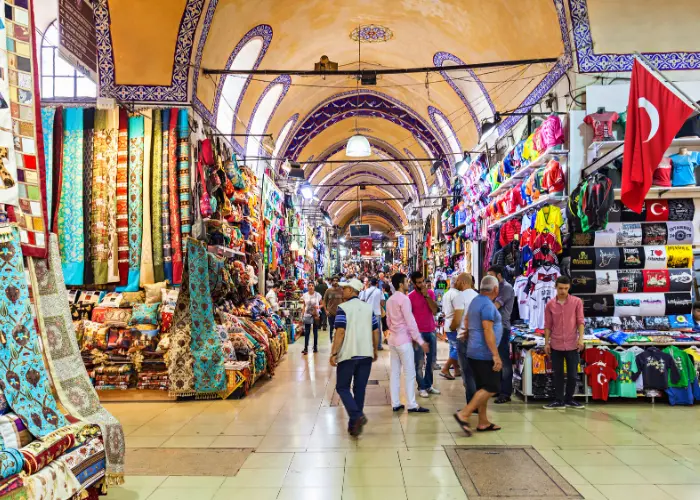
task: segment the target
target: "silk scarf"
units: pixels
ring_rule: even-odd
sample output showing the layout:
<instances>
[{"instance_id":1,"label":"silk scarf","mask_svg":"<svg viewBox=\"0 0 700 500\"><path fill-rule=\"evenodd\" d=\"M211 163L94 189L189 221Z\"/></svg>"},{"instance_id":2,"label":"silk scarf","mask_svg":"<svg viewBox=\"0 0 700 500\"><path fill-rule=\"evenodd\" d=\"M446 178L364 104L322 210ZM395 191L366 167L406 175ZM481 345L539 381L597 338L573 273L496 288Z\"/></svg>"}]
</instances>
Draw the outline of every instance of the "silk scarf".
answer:
<instances>
[{"instance_id":1,"label":"silk scarf","mask_svg":"<svg viewBox=\"0 0 700 500\"><path fill-rule=\"evenodd\" d=\"M152 195L151 200L152 207L151 214L153 263L154 271L154 282L162 282L165 278L163 266L163 229L161 216L162 211L162 129L161 112L156 110L153 115L152 153L151 164L151 191Z\"/></svg>"},{"instance_id":2,"label":"silk scarf","mask_svg":"<svg viewBox=\"0 0 700 500\"><path fill-rule=\"evenodd\" d=\"M146 284L150 284L154 283L154 275L152 241L151 210L151 170L152 166L151 161L152 133L152 110L143 110L144 120L144 142L142 189L143 194L142 205L142 227L143 225L139 286L142 287Z\"/></svg>"},{"instance_id":3,"label":"silk scarf","mask_svg":"<svg viewBox=\"0 0 700 500\"><path fill-rule=\"evenodd\" d=\"M105 190L106 194L106 201L107 263L107 283L119 282L118 253L117 210L117 186L118 152L119 129L120 113L118 109L106 110L106 121L104 157L106 172Z\"/></svg>"},{"instance_id":4,"label":"silk scarf","mask_svg":"<svg viewBox=\"0 0 700 500\"><path fill-rule=\"evenodd\" d=\"M65 108L64 114L62 185L58 215L58 231L64 276L68 285L82 285L84 281L84 270L83 189L83 108Z\"/></svg>"},{"instance_id":5,"label":"silk scarf","mask_svg":"<svg viewBox=\"0 0 700 500\"><path fill-rule=\"evenodd\" d=\"M46 208L51 217L51 230L58 234L58 226L57 222L58 216L59 204L62 188L63 144L64 116L63 107L57 107L54 117L54 131L53 150L52 155L53 159L52 178L52 185L46 188L51 187L50 199L52 204Z\"/></svg>"},{"instance_id":6,"label":"silk scarf","mask_svg":"<svg viewBox=\"0 0 700 500\"><path fill-rule=\"evenodd\" d=\"M193 367L194 361L191 350L191 318L189 274L185 272L173 315L170 338L170 346L166 354L169 382L169 396L195 396ZM187 262L187 254L184 258Z\"/></svg>"},{"instance_id":7,"label":"silk scarf","mask_svg":"<svg viewBox=\"0 0 700 500\"><path fill-rule=\"evenodd\" d=\"M104 439L107 459L107 476L108 484L119 484L123 483L124 469L125 441L122 426L101 404L85 368L77 341L77 337L68 304L65 298L65 285L60 269L60 256L55 235L50 235L49 259L29 259L29 268L39 320L39 327L50 374L59 400L65 409L72 415L92 424L99 425Z\"/></svg>"},{"instance_id":8,"label":"silk scarf","mask_svg":"<svg viewBox=\"0 0 700 500\"><path fill-rule=\"evenodd\" d=\"M178 117L178 126L177 130L178 138L178 146L177 150L179 177L179 194L182 240L182 247L184 253L186 250L186 240L191 232L191 202L190 179L190 155L188 109L180 109Z\"/></svg>"},{"instance_id":9,"label":"silk scarf","mask_svg":"<svg viewBox=\"0 0 700 500\"><path fill-rule=\"evenodd\" d=\"M4 500L28 500L28 490L24 486L24 477L20 475L16 475L1 482L0 483L0 497Z\"/></svg>"},{"instance_id":10,"label":"silk scarf","mask_svg":"<svg viewBox=\"0 0 700 500\"><path fill-rule=\"evenodd\" d=\"M32 435L39 438L69 424L58 409L46 371L32 313L20 244L20 235L18 227L12 226L8 232L0 235L0 332L5 340L4 348L0 350L0 371L6 375L0 386L8 402L16 414L20 416Z\"/></svg>"},{"instance_id":11,"label":"silk scarf","mask_svg":"<svg viewBox=\"0 0 700 500\"><path fill-rule=\"evenodd\" d=\"M170 110L162 110L161 114L162 118L162 167L161 172L162 176L161 195L162 207L161 216L161 220L163 243L163 254L164 276L171 283L173 283L172 252L171 236L170 231L170 218L169 185L170 187L169 156L170 132L169 133L170 115Z\"/></svg>"},{"instance_id":12,"label":"silk scarf","mask_svg":"<svg viewBox=\"0 0 700 500\"><path fill-rule=\"evenodd\" d=\"M55 435L46 436L45 441L34 441L20 451L24 459L23 471L29 475L34 474L60 456L67 450L71 448L75 445L75 436L72 434L64 434L53 436Z\"/></svg>"},{"instance_id":13,"label":"silk scarf","mask_svg":"<svg viewBox=\"0 0 700 500\"><path fill-rule=\"evenodd\" d=\"M98 109L95 113L95 122L93 156L92 189L92 201L90 213L90 244L92 248L92 265L95 284L106 284L108 269L107 198L107 162L106 158L107 138L107 111Z\"/></svg>"},{"instance_id":14,"label":"silk scarf","mask_svg":"<svg viewBox=\"0 0 700 500\"><path fill-rule=\"evenodd\" d=\"M172 284L181 284L183 267L181 229L181 221L179 203L178 169L177 154L177 133L178 113L177 109L172 109L170 115L168 152L169 182L170 216L171 247L173 275Z\"/></svg>"},{"instance_id":15,"label":"silk scarf","mask_svg":"<svg viewBox=\"0 0 700 500\"><path fill-rule=\"evenodd\" d=\"M48 209L48 227L51 227L52 213L51 214L52 199L53 165L53 146L54 132L55 108L42 108L42 117L43 139L46 167L46 202Z\"/></svg>"},{"instance_id":16,"label":"silk scarf","mask_svg":"<svg viewBox=\"0 0 700 500\"><path fill-rule=\"evenodd\" d=\"M83 143L83 211L84 219L83 223L84 269L83 284L91 284L95 282L92 261L93 263L91 237L91 214L93 198L93 173L94 143L95 109L91 108L84 108L84 118Z\"/></svg>"},{"instance_id":17,"label":"silk scarf","mask_svg":"<svg viewBox=\"0 0 700 500\"><path fill-rule=\"evenodd\" d=\"M189 281L191 321L191 340L190 347L194 362L194 384L197 397L203 398L218 397L225 393L226 385L226 378L222 346L214 324L213 307L210 285L209 262L206 244L197 241L192 238L187 238L187 253Z\"/></svg>"},{"instance_id":18,"label":"silk scarf","mask_svg":"<svg viewBox=\"0 0 700 500\"><path fill-rule=\"evenodd\" d=\"M118 263L119 285L124 286L128 284L129 266L129 231L128 208L128 146L129 142L128 137L128 124L129 120L126 110L120 108L119 115L118 149L117 164L116 192L117 210Z\"/></svg>"}]
</instances>

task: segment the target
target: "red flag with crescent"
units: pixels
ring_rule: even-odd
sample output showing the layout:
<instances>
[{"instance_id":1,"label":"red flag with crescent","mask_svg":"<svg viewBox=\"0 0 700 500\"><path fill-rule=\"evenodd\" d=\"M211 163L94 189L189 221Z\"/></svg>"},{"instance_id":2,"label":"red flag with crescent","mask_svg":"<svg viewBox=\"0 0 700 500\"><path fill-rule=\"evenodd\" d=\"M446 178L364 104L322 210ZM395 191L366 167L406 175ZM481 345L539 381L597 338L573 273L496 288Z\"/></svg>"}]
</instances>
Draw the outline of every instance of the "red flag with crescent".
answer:
<instances>
[{"instance_id":1,"label":"red flag with crescent","mask_svg":"<svg viewBox=\"0 0 700 500\"><path fill-rule=\"evenodd\" d=\"M372 239L370 238L362 238L360 242L360 248L362 257L363 256L371 256L373 248L372 245Z\"/></svg>"},{"instance_id":2,"label":"red flag with crescent","mask_svg":"<svg viewBox=\"0 0 700 500\"><path fill-rule=\"evenodd\" d=\"M645 198L651 186L654 169L658 166L671 143L685 121L691 114L693 109L684 98L680 97L643 63L635 57L633 65L629 99L627 111L628 115L623 154L622 184L621 195L622 202L635 213L641 213Z\"/></svg>"}]
</instances>

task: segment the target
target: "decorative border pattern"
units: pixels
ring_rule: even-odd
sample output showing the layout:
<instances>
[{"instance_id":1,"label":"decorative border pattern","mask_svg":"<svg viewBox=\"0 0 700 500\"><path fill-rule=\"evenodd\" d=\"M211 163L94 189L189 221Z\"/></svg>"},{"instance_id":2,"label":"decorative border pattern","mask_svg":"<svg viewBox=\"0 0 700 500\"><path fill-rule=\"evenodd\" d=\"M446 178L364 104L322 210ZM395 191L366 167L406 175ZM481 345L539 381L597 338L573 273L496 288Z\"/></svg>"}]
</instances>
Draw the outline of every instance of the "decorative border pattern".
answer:
<instances>
[{"instance_id":1,"label":"decorative border pattern","mask_svg":"<svg viewBox=\"0 0 700 500\"><path fill-rule=\"evenodd\" d=\"M471 116L479 135L481 135L481 123L475 111L466 97L459 87L454 82L447 71L440 71L440 74L460 98L466 107ZM458 65L465 65L466 63L458 57L448 52L438 52L434 56L433 63L435 67L442 67L445 61L451 61ZM493 114L497 111L493 102L486 88L479 78L473 70L466 70L478 85L484 96Z\"/></svg>"},{"instance_id":2,"label":"decorative border pattern","mask_svg":"<svg viewBox=\"0 0 700 500\"><path fill-rule=\"evenodd\" d=\"M276 110L286 95L291 84L291 77L288 75L280 75L268 84L258 99L250 116L247 128L247 133L251 134L251 127L258 109L268 92L275 86L280 84L283 85L283 89L268 117L262 132L265 133ZM263 157L264 153L262 146L262 141L247 136L245 151L248 152L248 144L250 140L256 140L258 143L258 155Z\"/></svg>"},{"instance_id":3,"label":"decorative border pattern","mask_svg":"<svg viewBox=\"0 0 700 500\"><path fill-rule=\"evenodd\" d=\"M594 49L587 6L587 0L569 0L569 7L571 15L574 42L576 49L578 68L581 73L618 72L631 71L633 59L632 54L595 54ZM700 70L700 52L654 52L643 54L654 63L659 70Z\"/></svg>"},{"instance_id":4,"label":"decorative border pattern","mask_svg":"<svg viewBox=\"0 0 700 500\"><path fill-rule=\"evenodd\" d=\"M432 122L438 133L442 138L446 148L448 151L452 152L448 137L445 134L435 118L436 115L441 117L445 122L449 128L458 146L460 151L463 151L460 141L448 117L438 109L432 105L427 108ZM447 160L452 172L454 170L454 166L457 160L454 155L451 154L446 156Z\"/></svg>"},{"instance_id":5,"label":"decorative border pattern","mask_svg":"<svg viewBox=\"0 0 700 500\"><path fill-rule=\"evenodd\" d=\"M424 194L428 194L429 190L427 179L424 172L423 173L419 162L416 157L408 148L404 148L404 152L407 157L417 163L422 174L422 180L424 184ZM449 184L449 175L446 169L442 169L443 175L443 180Z\"/></svg>"},{"instance_id":6,"label":"decorative border pattern","mask_svg":"<svg viewBox=\"0 0 700 500\"><path fill-rule=\"evenodd\" d=\"M187 103L189 99L188 88L189 68L196 29L203 9L204 0L188 0L178 30L173 66L172 78L169 86L155 85L117 85L115 64L111 33L111 22L108 4L108 0L95 0L95 25L97 36L97 45L99 72L99 92L101 97L113 97L121 101Z\"/></svg>"},{"instance_id":7,"label":"decorative border pattern","mask_svg":"<svg viewBox=\"0 0 700 500\"><path fill-rule=\"evenodd\" d=\"M284 146L284 144L291 133L295 124L299 118L299 113L296 113L287 120L285 122L282 126L275 142L279 141L282 131L286 128L287 124L291 123L290 127L281 144L277 154L281 151ZM275 167L274 168L277 173L282 162L282 160L274 160ZM272 155L276 157L278 155ZM275 149L277 149L276 146L275 144Z\"/></svg>"},{"instance_id":8,"label":"decorative border pattern","mask_svg":"<svg viewBox=\"0 0 700 500\"><path fill-rule=\"evenodd\" d=\"M402 223L407 218L405 214L403 215L396 210L379 197L373 195L365 194L361 201L366 202L370 202L379 203L383 205L389 212L389 214L385 214L378 212L382 218L388 215L395 215ZM363 206L363 214L367 211ZM348 191L344 191L338 194L341 195ZM352 199L351 203L356 203L356 201ZM359 210L359 206L358 208L356 204L356 209Z\"/></svg>"},{"instance_id":9,"label":"decorative border pattern","mask_svg":"<svg viewBox=\"0 0 700 500\"><path fill-rule=\"evenodd\" d=\"M211 112L206 107L197 97L198 79L203 53L213 19L219 0L210 0L204 20L202 29L195 58L193 72L193 79L192 102L194 108L200 116L212 122L213 116Z\"/></svg>"}]
</instances>

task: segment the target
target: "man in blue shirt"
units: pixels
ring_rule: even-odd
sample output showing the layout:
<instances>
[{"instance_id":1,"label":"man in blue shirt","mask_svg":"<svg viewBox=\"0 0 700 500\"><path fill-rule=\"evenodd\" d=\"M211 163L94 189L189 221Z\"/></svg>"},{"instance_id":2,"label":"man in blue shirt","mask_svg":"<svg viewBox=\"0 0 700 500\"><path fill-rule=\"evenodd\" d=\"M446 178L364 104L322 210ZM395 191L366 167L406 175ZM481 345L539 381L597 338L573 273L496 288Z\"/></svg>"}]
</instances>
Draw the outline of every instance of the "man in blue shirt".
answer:
<instances>
[{"instance_id":1,"label":"man in blue shirt","mask_svg":"<svg viewBox=\"0 0 700 500\"><path fill-rule=\"evenodd\" d=\"M469 418L478 408L478 424L476 428L477 432L497 431L502 428L488 421L487 413L487 404L489 399L500 391L502 362L499 355L498 346L503 334L503 327L500 313L493 302L499 294L499 283L496 277L487 275L482 280L480 286L480 293L470 304L464 326L468 329L467 357L474 376L477 392L468 404L453 416L468 436L472 436L472 429L467 422Z\"/></svg>"}]
</instances>

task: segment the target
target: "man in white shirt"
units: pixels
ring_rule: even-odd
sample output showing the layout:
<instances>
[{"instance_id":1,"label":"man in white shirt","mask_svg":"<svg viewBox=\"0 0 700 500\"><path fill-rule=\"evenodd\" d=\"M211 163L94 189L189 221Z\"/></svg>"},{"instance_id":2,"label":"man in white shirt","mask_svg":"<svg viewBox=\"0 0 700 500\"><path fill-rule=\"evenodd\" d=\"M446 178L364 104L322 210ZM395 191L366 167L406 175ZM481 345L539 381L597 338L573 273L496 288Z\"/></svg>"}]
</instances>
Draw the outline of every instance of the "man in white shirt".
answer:
<instances>
[{"instance_id":1,"label":"man in white shirt","mask_svg":"<svg viewBox=\"0 0 700 500\"><path fill-rule=\"evenodd\" d=\"M277 285L273 285L266 295L266 299L270 304L271 311L276 314L279 310L278 295L278 289Z\"/></svg>"},{"instance_id":2,"label":"man in white shirt","mask_svg":"<svg viewBox=\"0 0 700 500\"><path fill-rule=\"evenodd\" d=\"M473 374L467 358L467 333L468 327L467 312L473 299L479 295L474 288L474 279L472 275L467 274L462 294L464 299L464 307L457 338L458 340L457 344L458 358L463 384L465 388L465 396L467 403L471 400L476 391L476 386Z\"/></svg>"},{"instance_id":3,"label":"man in white shirt","mask_svg":"<svg viewBox=\"0 0 700 500\"><path fill-rule=\"evenodd\" d=\"M378 281L376 277L369 280L369 287L359 294L359 299L372 306L373 313L381 320L381 312L384 305L384 298L383 291L378 286ZM382 336L381 321L380 322L379 350L383 350L382 341Z\"/></svg>"},{"instance_id":4,"label":"man in white shirt","mask_svg":"<svg viewBox=\"0 0 700 500\"><path fill-rule=\"evenodd\" d=\"M457 275L456 273L452 276L451 287L442 297L442 310L445 320L445 328L448 341L450 346L448 359L442 368L440 376L449 380L454 380L456 376L461 376L458 360L457 341L458 329L461 323L464 310L464 298L463 293L468 275L464 273ZM451 366L455 366L455 377L450 372Z\"/></svg>"}]
</instances>

